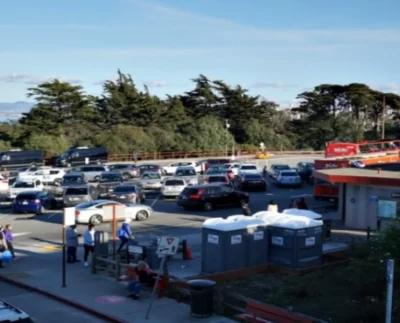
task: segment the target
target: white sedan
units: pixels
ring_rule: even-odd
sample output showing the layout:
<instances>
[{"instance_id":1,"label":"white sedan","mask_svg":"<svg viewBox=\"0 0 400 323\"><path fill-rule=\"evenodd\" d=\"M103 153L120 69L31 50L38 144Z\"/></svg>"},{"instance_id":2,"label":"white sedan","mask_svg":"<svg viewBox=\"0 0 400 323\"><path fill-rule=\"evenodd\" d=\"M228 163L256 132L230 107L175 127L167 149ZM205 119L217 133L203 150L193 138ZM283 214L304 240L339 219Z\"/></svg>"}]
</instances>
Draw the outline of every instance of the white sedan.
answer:
<instances>
[{"instance_id":1,"label":"white sedan","mask_svg":"<svg viewBox=\"0 0 400 323\"><path fill-rule=\"evenodd\" d=\"M119 203L115 201L105 200L95 200L76 205L75 210L76 222L82 224L86 224L90 223L94 225L98 225L103 222L107 222L112 221L112 214L106 214L109 212L104 212L103 208L104 206L123 205L124 207L124 213L117 218L117 221L124 220L127 218L129 218L133 220L142 221L146 219L152 215L153 210L150 206L138 204L125 204Z\"/></svg>"},{"instance_id":2,"label":"white sedan","mask_svg":"<svg viewBox=\"0 0 400 323\"><path fill-rule=\"evenodd\" d=\"M201 166L199 163L192 161L188 162L179 162L173 163L163 167L162 170L163 174L166 175L171 175L175 174L177 169L180 167L193 167L196 171L196 173L200 173L201 171Z\"/></svg>"}]
</instances>

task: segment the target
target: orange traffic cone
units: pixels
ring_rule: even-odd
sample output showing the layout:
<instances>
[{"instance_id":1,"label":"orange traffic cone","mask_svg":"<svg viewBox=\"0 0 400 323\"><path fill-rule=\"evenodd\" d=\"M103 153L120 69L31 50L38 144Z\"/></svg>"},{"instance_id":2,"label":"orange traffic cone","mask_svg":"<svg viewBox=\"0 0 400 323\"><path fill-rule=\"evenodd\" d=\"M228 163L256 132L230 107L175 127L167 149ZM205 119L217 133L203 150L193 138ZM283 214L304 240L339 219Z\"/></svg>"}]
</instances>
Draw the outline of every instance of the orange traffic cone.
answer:
<instances>
[{"instance_id":1,"label":"orange traffic cone","mask_svg":"<svg viewBox=\"0 0 400 323\"><path fill-rule=\"evenodd\" d=\"M186 247L185 254L185 260L190 260L194 259L192 257L192 252L190 248L188 247Z\"/></svg>"}]
</instances>

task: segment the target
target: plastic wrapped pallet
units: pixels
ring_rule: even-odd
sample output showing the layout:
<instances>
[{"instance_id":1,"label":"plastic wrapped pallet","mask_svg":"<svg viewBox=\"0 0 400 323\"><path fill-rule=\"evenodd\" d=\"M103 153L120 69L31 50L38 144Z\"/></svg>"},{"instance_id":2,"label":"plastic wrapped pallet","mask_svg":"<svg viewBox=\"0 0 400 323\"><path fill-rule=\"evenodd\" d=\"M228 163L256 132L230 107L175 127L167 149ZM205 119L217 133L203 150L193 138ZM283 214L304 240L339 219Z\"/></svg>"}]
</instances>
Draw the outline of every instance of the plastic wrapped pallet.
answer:
<instances>
[{"instance_id":1,"label":"plastic wrapped pallet","mask_svg":"<svg viewBox=\"0 0 400 323\"><path fill-rule=\"evenodd\" d=\"M316 220L322 220L322 215L309 210L305 210L292 208L290 209L286 209L281 213L286 214L299 216L303 216Z\"/></svg>"}]
</instances>

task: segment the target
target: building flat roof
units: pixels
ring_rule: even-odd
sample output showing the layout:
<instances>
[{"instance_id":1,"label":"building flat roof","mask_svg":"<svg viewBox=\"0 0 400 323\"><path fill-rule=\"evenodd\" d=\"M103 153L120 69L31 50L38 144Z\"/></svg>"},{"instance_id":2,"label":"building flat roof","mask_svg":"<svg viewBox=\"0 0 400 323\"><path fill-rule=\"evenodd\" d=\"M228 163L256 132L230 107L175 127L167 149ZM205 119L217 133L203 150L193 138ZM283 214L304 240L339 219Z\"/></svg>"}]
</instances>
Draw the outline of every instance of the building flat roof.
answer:
<instances>
[{"instance_id":1,"label":"building flat roof","mask_svg":"<svg viewBox=\"0 0 400 323\"><path fill-rule=\"evenodd\" d=\"M337 168L333 169L315 170L315 178L327 181L333 183L350 183L354 184L375 185L396 186L400 186L400 172L388 171L383 171L358 168Z\"/></svg>"}]
</instances>

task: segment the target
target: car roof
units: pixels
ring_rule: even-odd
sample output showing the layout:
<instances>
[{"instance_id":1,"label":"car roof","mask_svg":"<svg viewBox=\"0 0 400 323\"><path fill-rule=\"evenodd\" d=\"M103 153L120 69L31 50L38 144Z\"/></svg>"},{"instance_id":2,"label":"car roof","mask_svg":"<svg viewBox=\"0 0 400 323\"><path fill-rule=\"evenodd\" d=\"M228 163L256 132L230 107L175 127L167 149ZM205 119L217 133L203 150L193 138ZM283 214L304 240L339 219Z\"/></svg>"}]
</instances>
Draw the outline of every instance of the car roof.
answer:
<instances>
[{"instance_id":1,"label":"car roof","mask_svg":"<svg viewBox=\"0 0 400 323\"><path fill-rule=\"evenodd\" d=\"M285 170L281 170L280 173L296 173L296 170L292 169L283 169Z\"/></svg>"},{"instance_id":2,"label":"car roof","mask_svg":"<svg viewBox=\"0 0 400 323\"><path fill-rule=\"evenodd\" d=\"M219 173L221 174L211 174L207 177L225 177L227 176L223 173Z\"/></svg>"},{"instance_id":3,"label":"car roof","mask_svg":"<svg viewBox=\"0 0 400 323\"><path fill-rule=\"evenodd\" d=\"M178 169L194 169L194 167L189 165L184 165L186 166L178 166L177 170Z\"/></svg>"},{"instance_id":4,"label":"car roof","mask_svg":"<svg viewBox=\"0 0 400 323\"><path fill-rule=\"evenodd\" d=\"M72 188L88 188L91 186L89 185L81 184L78 184L69 186L68 187L67 189Z\"/></svg>"},{"instance_id":5,"label":"car roof","mask_svg":"<svg viewBox=\"0 0 400 323\"><path fill-rule=\"evenodd\" d=\"M288 167L290 166L287 164L272 164L271 167L283 166Z\"/></svg>"},{"instance_id":6,"label":"car roof","mask_svg":"<svg viewBox=\"0 0 400 323\"><path fill-rule=\"evenodd\" d=\"M241 167L244 166L253 166L257 167L257 165L249 163L245 163L240 165Z\"/></svg>"},{"instance_id":7,"label":"car roof","mask_svg":"<svg viewBox=\"0 0 400 323\"><path fill-rule=\"evenodd\" d=\"M152 166L159 167L159 165L155 164L142 164L137 167L149 166Z\"/></svg>"},{"instance_id":8,"label":"car roof","mask_svg":"<svg viewBox=\"0 0 400 323\"><path fill-rule=\"evenodd\" d=\"M186 188L198 188L196 189L205 188L217 186L228 186L227 184L223 183L211 183L207 184L204 184L189 186Z\"/></svg>"},{"instance_id":9,"label":"car roof","mask_svg":"<svg viewBox=\"0 0 400 323\"><path fill-rule=\"evenodd\" d=\"M121 173L120 172L110 171L104 171L106 172L102 172L101 175L112 175L121 176Z\"/></svg>"},{"instance_id":10,"label":"car roof","mask_svg":"<svg viewBox=\"0 0 400 323\"><path fill-rule=\"evenodd\" d=\"M156 171L144 171L146 172L142 173L142 175L147 174L155 174L160 175L160 173Z\"/></svg>"},{"instance_id":11,"label":"car roof","mask_svg":"<svg viewBox=\"0 0 400 323\"><path fill-rule=\"evenodd\" d=\"M43 193L43 191L24 191L19 193L18 192L17 196L21 194L32 194L36 195L40 193Z\"/></svg>"},{"instance_id":12,"label":"car roof","mask_svg":"<svg viewBox=\"0 0 400 323\"><path fill-rule=\"evenodd\" d=\"M84 173L82 172L69 172L71 173L66 173L64 176L64 177L69 176L75 176L84 177Z\"/></svg>"}]
</instances>

